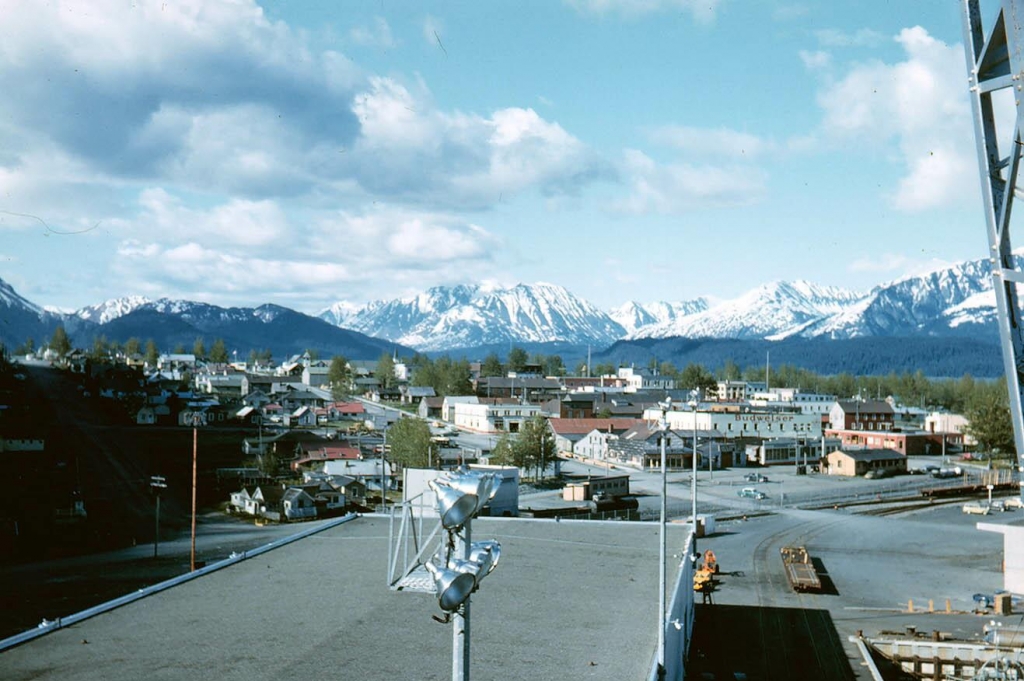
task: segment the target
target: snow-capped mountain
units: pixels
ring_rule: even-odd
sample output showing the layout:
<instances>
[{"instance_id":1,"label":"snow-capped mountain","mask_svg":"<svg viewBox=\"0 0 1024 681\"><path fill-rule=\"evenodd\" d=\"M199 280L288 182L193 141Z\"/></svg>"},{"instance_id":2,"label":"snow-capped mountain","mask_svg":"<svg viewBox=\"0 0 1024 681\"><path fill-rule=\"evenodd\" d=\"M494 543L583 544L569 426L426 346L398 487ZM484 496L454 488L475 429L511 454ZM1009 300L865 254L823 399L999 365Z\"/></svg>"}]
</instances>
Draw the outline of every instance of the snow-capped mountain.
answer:
<instances>
[{"instance_id":1,"label":"snow-capped mountain","mask_svg":"<svg viewBox=\"0 0 1024 681\"><path fill-rule=\"evenodd\" d=\"M150 302L148 298L140 296L127 296L106 301L102 303L77 310L74 315L84 320L100 324L106 323L126 314Z\"/></svg>"},{"instance_id":2,"label":"snow-capped mountain","mask_svg":"<svg viewBox=\"0 0 1024 681\"><path fill-rule=\"evenodd\" d=\"M986 325L994 321L994 295L992 288L991 269L987 258L959 264L923 275L907 277L876 287L856 303L799 331L799 335L811 337L851 338L871 336L944 335L957 328L960 332L973 325Z\"/></svg>"},{"instance_id":3,"label":"snow-capped mountain","mask_svg":"<svg viewBox=\"0 0 1024 681\"><path fill-rule=\"evenodd\" d=\"M639 328L670 325L679 318L704 311L710 306L705 298L698 298L694 300L675 303L659 302L642 304L631 301L611 311L609 316L622 327L628 336L633 335Z\"/></svg>"},{"instance_id":4,"label":"snow-capped mountain","mask_svg":"<svg viewBox=\"0 0 1024 681\"><path fill-rule=\"evenodd\" d=\"M397 300L373 302L348 316L344 323L345 327L372 336L386 338L424 351L471 347L512 342L552 342L610 344L624 335L624 329L606 313L557 285L540 283L531 285L520 284L510 288L465 285L452 287L434 287L417 296ZM338 306L333 306L318 315L328 321L335 317Z\"/></svg>"},{"instance_id":5,"label":"snow-capped mountain","mask_svg":"<svg viewBox=\"0 0 1024 681\"><path fill-rule=\"evenodd\" d=\"M786 336L800 333L810 325L830 316L841 313L862 299L863 295L835 287L819 286L805 281L785 282L780 281L763 285L735 299L722 302L692 314L683 315L668 321L642 326L632 333L630 338L662 338L674 336L712 338L764 338Z\"/></svg>"}]
</instances>

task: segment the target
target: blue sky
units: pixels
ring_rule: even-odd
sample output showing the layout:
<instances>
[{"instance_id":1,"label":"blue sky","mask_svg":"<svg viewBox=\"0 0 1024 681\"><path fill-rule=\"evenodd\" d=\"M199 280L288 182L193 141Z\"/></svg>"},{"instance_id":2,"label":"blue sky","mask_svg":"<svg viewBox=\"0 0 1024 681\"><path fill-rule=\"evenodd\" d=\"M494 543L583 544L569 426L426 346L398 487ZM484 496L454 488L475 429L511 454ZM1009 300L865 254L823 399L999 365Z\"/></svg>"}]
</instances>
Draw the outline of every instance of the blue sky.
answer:
<instances>
[{"instance_id":1,"label":"blue sky","mask_svg":"<svg viewBox=\"0 0 1024 681\"><path fill-rule=\"evenodd\" d=\"M606 309L632 301L731 298L768 281L798 279L859 290L899 277L987 254L957 3L883 2L844 3L707 0L536 0L518 3L357 1L24 2L0 0L0 234L0 277L37 304L69 310L129 294L248 306L271 302L314 313L331 304L405 296L439 284L552 282Z\"/></svg>"}]
</instances>

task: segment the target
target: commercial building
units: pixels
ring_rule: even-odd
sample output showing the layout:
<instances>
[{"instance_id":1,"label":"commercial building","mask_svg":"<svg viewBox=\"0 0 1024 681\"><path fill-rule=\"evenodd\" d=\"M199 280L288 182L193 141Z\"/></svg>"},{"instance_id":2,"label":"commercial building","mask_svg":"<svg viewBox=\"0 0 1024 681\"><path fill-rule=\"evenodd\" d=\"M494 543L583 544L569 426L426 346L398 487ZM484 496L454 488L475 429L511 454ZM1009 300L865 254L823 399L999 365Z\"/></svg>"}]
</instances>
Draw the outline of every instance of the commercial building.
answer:
<instances>
[{"instance_id":1,"label":"commercial building","mask_svg":"<svg viewBox=\"0 0 1024 681\"><path fill-rule=\"evenodd\" d=\"M830 453L827 457L827 473L831 475L854 476L864 475L870 471L883 470L894 473L906 472L907 468L907 457L895 451L884 449L841 449Z\"/></svg>"}]
</instances>

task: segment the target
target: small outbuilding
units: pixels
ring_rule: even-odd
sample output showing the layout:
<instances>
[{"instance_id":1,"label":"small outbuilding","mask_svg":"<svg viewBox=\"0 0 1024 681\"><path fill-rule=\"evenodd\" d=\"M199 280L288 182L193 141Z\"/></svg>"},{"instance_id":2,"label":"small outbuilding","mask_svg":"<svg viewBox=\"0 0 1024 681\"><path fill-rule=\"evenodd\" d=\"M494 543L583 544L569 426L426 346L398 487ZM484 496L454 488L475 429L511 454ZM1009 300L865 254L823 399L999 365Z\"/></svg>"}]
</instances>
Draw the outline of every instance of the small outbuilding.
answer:
<instances>
[{"instance_id":1,"label":"small outbuilding","mask_svg":"<svg viewBox=\"0 0 1024 681\"><path fill-rule=\"evenodd\" d=\"M907 456L895 451L886 449L840 449L827 454L827 472L831 475L860 476L874 470L884 470L891 473L901 473L907 471Z\"/></svg>"}]
</instances>

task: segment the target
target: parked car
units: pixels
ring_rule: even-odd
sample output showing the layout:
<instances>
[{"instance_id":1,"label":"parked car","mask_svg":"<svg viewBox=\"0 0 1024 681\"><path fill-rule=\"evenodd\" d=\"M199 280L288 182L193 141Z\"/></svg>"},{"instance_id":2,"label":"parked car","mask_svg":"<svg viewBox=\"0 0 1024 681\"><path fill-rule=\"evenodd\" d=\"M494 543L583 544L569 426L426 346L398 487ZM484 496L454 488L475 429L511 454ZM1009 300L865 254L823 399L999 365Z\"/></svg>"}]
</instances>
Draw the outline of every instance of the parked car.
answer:
<instances>
[{"instance_id":1,"label":"parked car","mask_svg":"<svg viewBox=\"0 0 1024 681\"><path fill-rule=\"evenodd\" d=\"M991 511L996 512L1003 512L1008 510L1008 508L1003 500L993 500L989 505Z\"/></svg>"},{"instance_id":2,"label":"parked car","mask_svg":"<svg viewBox=\"0 0 1024 681\"><path fill-rule=\"evenodd\" d=\"M962 508L963 513L968 514L973 514L988 515L990 512L990 508L988 504L980 501L972 501L964 504Z\"/></svg>"},{"instance_id":3,"label":"parked car","mask_svg":"<svg viewBox=\"0 0 1024 681\"><path fill-rule=\"evenodd\" d=\"M1004 505L1007 510L1017 508L1024 508L1024 501L1018 496L1012 496L1004 499Z\"/></svg>"},{"instance_id":4,"label":"parked car","mask_svg":"<svg viewBox=\"0 0 1024 681\"><path fill-rule=\"evenodd\" d=\"M765 483L769 481L769 478L765 475L757 473L750 473L745 476L745 480L748 482Z\"/></svg>"},{"instance_id":5,"label":"parked car","mask_svg":"<svg viewBox=\"0 0 1024 681\"><path fill-rule=\"evenodd\" d=\"M765 499L767 495L761 491L755 488L747 487L737 491L738 496L742 498L747 498L759 500Z\"/></svg>"},{"instance_id":6,"label":"parked car","mask_svg":"<svg viewBox=\"0 0 1024 681\"><path fill-rule=\"evenodd\" d=\"M888 477L893 473L890 470L882 468L873 469L864 474L864 479L880 479Z\"/></svg>"}]
</instances>

